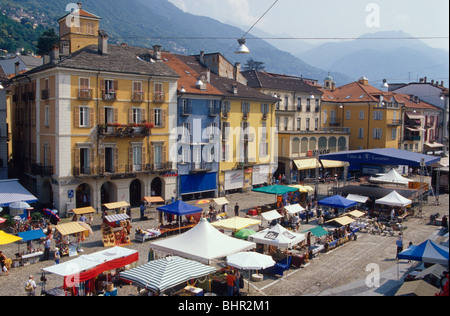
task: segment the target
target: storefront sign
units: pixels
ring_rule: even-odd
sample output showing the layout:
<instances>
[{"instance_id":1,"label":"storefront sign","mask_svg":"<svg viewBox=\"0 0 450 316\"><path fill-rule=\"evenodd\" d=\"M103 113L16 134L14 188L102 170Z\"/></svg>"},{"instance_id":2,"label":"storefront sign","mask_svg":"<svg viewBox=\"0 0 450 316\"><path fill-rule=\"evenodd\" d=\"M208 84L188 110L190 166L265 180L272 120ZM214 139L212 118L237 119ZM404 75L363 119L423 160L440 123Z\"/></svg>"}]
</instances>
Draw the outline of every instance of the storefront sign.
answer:
<instances>
[{"instance_id":1,"label":"storefront sign","mask_svg":"<svg viewBox=\"0 0 450 316\"><path fill-rule=\"evenodd\" d=\"M229 171L225 172L225 182L224 189L226 190L230 190L242 188L244 184L244 170L237 170L233 171Z\"/></svg>"},{"instance_id":2,"label":"storefront sign","mask_svg":"<svg viewBox=\"0 0 450 316\"><path fill-rule=\"evenodd\" d=\"M257 185L266 183L270 180L268 180L269 175L270 165L260 165L262 166L257 166L253 167L252 184L253 185Z\"/></svg>"}]
</instances>

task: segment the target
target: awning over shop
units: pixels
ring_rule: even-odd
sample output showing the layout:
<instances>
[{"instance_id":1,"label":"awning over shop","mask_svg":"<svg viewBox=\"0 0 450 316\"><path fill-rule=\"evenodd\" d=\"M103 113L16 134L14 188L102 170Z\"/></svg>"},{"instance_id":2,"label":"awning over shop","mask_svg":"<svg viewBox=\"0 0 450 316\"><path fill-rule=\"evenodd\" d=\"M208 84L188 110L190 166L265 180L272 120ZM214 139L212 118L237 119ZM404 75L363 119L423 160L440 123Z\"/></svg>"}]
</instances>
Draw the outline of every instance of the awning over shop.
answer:
<instances>
[{"instance_id":1,"label":"awning over shop","mask_svg":"<svg viewBox=\"0 0 450 316\"><path fill-rule=\"evenodd\" d=\"M38 230L34 230L22 232L18 233L18 236L22 238L23 241L28 241L35 240L43 238L47 237L46 236L41 228Z\"/></svg>"},{"instance_id":2,"label":"awning over shop","mask_svg":"<svg viewBox=\"0 0 450 316\"><path fill-rule=\"evenodd\" d=\"M267 186L253 189L253 191L265 193L270 194L282 195L287 193L292 192L298 191L298 188L288 187L290 186L278 185L274 185L270 186Z\"/></svg>"},{"instance_id":3,"label":"awning over shop","mask_svg":"<svg viewBox=\"0 0 450 316\"><path fill-rule=\"evenodd\" d=\"M340 161L326 160L320 160L322 164L323 168L336 168L347 167L351 165L347 162Z\"/></svg>"},{"instance_id":4,"label":"awning over shop","mask_svg":"<svg viewBox=\"0 0 450 316\"><path fill-rule=\"evenodd\" d=\"M306 210L299 204L295 204L293 205L285 206L284 208L288 213L293 214L299 213Z\"/></svg>"},{"instance_id":5,"label":"awning over shop","mask_svg":"<svg viewBox=\"0 0 450 316\"><path fill-rule=\"evenodd\" d=\"M429 155L425 155L408 151L396 149L397 148L380 148L378 149L344 151L333 153L320 155L320 159L343 161L349 162L351 164L355 164L359 165L363 164L382 165L405 165L415 167L420 167L422 158L426 166L432 165L434 163L439 162L442 158Z\"/></svg>"},{"instance_id":6,"label":"awning over shop","mask_svg":"<svg viewBox=\"0 0 450 316\"><path fill-rule=\"evenodd\" d=\"M88 231L88 229L84 227L77 222L69 222L71 223L59 224L54 227L62 234L60 235L69 235L78 233Z\"/></svg>"},{"instance_id":7,"label":"awning over shop","mask_svg":"<svg viewBox=\"0 0 450 316\"><path fill-rule=\"evenodd\" d=\"M349 200L355 201L359 203L366 203L369 198L365 196L357 195L353 194L349 194L346 198Z\"/></svg>"},{"instance_id":8,"label":"awning over shop","mask_svg":"<svg viewBox=\"0 0 450 316\"><path fill-rule=\"evenodd\" d=\"M426 130L420 127L406 127L406 129L414 132L419 132L426 131Z\"/></svg>"},{"instance_id":9,"label":"awning over shop","mask_svg":"<svg viewBox=\"0 0 450 316\"><path fill-rule=\"evenodd\" d=\"M318 159L314 158L310 158L306 159L294 160L294 162L298 170L304 170L315 169L320 166Z\"/></svg>"},{"instance_id":10,"label":"awning over shop","mask_svg":"<svg viewBox=\"0 0 450 316\"><path fill-rule=\"evenodd\" d=\"M7 207L10 203L24 201L22 202L33 203L38 201L36 197L24 188L18 181L18 179L8 179L6 180L0 180L0 207Z\"/></svg>"},{"instance_id":11,"label":"awning over shop","mask_svg":"<svg viewBox=\"0 0 450 316\"><path fill-rule=\"evenodd\" d=\"M407 117L412 120L420 120L425 119L425 116L418 114L416 114L406 113Z\"/></svg>"},{"instance_id":12,"label":"awning over shop","mask_svg":"<svg viewBox=\"0 0 450 316\"><path fill-rule=\"evenodd\" d=\"M71 211L75 214L78 215L94 213L97 211L91 206L87 207L74 209Z\"/></svg>"},{"instance_id":13,"label":"awning over shop","mask_svg":"<svg viewBox=\"0 0 450 316\"><path fill-rule=\"evenodd\" d=\"M200 207L197 207L189 204L185 202L179 200L168 205L162 206L157 208L158 211L178 216L192 215L193 214L201 213L204 210Z\"/></svg>"},{"instance_id":14,"label":"awning over shop","mask_svg":"<svg viewBox=\"0 0 450 316\"><path fill-rule=\"evenodd\" d=\"M292 247L306 239L304 234L295 233L286 229L279 224L275 226L258 232L248 237L248 240L257 243L270 245L282 248L288 248Z\"/></svg>"},{"instance_id":15,"label":"awning over shop","mask_svg":"<svg viewBox=\"0 0 450 316\"><path fill-rule=\"evenodd\" d=\"M425 145L426 146L432 149L439 148L445 147L443 146L445 145L438 143L426 143L428 142L424 143Z\"/></svg>"},{"instance_id":16,"label":"awning over shop","mask_svg":"<svg viewBox=\"0 0 450 316\"><path fill-rule=\"evenodd\" d=\"M104 207L110 210L115 209L121 208L124 207L126 208L130 206L130 204L124 201L119 202L107 203L103 204Z\"/></svg>"},{"instance_id":17,"label":"awning over shop","mask_svg":"<svg viewBox=\"0 0 450 316\"><path fill-rule=\"evenodd\" d=\"M270 222L271 221L281 218L282 218L282 216L278 211L274 210L273 211L265 212L261 214L264 219Z\"/></svg>"},{"instance_id":18,"label":"awning over shop","mask_svg":"<svg viewBox=\"0 0 450 316\"><path fill-rule=\"evenodd\" d=\"M341 226L345 226L350 224L351 223L355 221L355 220L347 216L341 216L343 217L336 218L329 221L326 223L334 221L341 225Z\"/></svg>"},{"instance_id":19,"label":"awning over shop","mask_svg":"<svg viewBox=\"0 0 450 316\"><path fill-rule=\"evenodd\" d=\"M249 218L237 217L232 217L234 218L230 218L218 221L212 223L212 226L216 228L217 229L222 229L231 231L235 232L245 228L260 224L262 222L259 220L257 220Z\"/></svg>"},{"instance_id":20,"label":"awning over shop","mask_svg":"<svg viewBox=\"0 0 450 316\"><path fill-rule=\"evenodd\" d=\"M425 281L426 280L415 280L407 282L404 282L403 284L396 293L395 296L416 296L420 297L425 296L431 297L429 296L434 296L440 292L440 289Z\"/></svg>"},{"instance_id":21,"label":"awning over shop","mask_svg":"<svg viewBox=\"0 0 450 316\"><path fill-rule=\"evenodd\" d=\"M216 204L220 206L225 205L230 203L226 198L222 197L223 198L217 198L213 200Z\"/></svg>"},{"instance_id":22,"label":"awning over shop","mask_svg":"<svg viewBox=\"0 0 450 316\"><path fill-rule=\"evenodd\" d=\"M146 201L148 203L164 203L165 201L162 197L158 196L153 196L149 197L145 197L144 196L143 201Z\"/></svg>"}]
</instances>

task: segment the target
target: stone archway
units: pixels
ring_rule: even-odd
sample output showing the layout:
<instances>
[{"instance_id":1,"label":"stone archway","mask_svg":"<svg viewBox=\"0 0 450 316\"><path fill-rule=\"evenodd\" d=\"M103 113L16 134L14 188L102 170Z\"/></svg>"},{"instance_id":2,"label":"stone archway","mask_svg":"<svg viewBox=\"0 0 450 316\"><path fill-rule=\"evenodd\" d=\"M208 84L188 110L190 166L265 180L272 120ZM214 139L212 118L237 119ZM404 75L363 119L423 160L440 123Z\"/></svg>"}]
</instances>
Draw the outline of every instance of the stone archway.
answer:
<instances>
[{"instance_id":1,"label":"stone archway","mask_svg":"<svg viewBox=\"0 0 450 316\"><path fill-rule=\"evenodd\" d=\"M102 205L106 203L118 202L117 201L117 190L115 184L109 181L106 181L101 187L100 191L101 199L100 197L101 203Z\"/></svg>"},{"instance_id":2,"label":"stone archway","mask_svg":"<svg viewBox=\"0 0 450 316\"><path fill-rule=\"evenodd\" d=\"M136 179L130 183L129 190L129 198L131 207L138 207L140 204L142 197L142 185L140 180Z\"/></svg>"},{"instance_id":3,"label":"stone archway","mask_svg":"<svg viewBox=\"0 0 450 316\"><path fill-rule=\"evenodd\" d=\"M163 192L162 184L163 186L162 180L158 177L156 177L151 183L151 194L155 196L162 196Z\"/></svg>"},{"instance_id":4,"label":"stone archway","mask_svg":"<svg viewBox=\"0 0 450 316\"><path fill-rule=\"evenodd\" d=\"M77 187L76 192L75 198L76 200L76 208L80 208L84 207L91 206L92 195L92 191L90 185L83 183Z\"/></svg>"},{"instance_id":5,"label":"stone archway","mask_svg":"<svg viewBox=\"0 0 450 316\"><path fill-rule=\"evenodd\" d=\"M53 208L53 195L52 186L50 182L49 181L45 181L42 185L42 189L40 198L40 202L44 205L50 208Z\"/></svg>"}]
</instances>

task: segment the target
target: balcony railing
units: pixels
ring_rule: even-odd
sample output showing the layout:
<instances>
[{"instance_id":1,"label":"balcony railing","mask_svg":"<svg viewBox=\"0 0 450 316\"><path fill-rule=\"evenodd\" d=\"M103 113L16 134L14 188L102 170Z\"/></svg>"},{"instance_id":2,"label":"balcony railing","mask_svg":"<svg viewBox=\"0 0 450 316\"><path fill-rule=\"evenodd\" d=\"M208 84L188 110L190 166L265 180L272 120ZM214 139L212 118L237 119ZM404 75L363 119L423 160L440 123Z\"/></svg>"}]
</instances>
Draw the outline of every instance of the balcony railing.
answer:
<instances>
[{"instance_id":1,"label":"balcony railing","mask_svg":"<svg viewBox=\"0 0 450 316\"><path fill-rule=\"evenodd\" d=\"M92 98L92 89L79 89L78 98L80 100L91 100Z\"/></svg>"},{"instance_id":2,"label":"balcony railing","mask_svg":"<svg viewBox=\"0 0 450 316\"><path fill-rule=\"evenodd\" d=\"M143 102L144 100L144 92L135 91L133 92L132 93L132 101L135 102Z\"/></svg>"},{"instance_id":3,"label":"balcony railing","mask_svg":"<svg viewBox=\"0 0 450 316\"><path fill-rule=\"evenodd\" d=\"M106 101L114 101L116 100L116 96L117 92L115 90L111 90L105 91L107 90L102 90L102 99Z\"/></svg>"},{"instance_id":4,"label":"balcony railing","mask_svg":"<svg viewBox=\"0 0 450 316\"><path fill-rule=\"evenodd\" d=\"M195 163L195 162L190 164L190 172L193 173L208 172L213 170L213 162L209 162L201 161L203 162Z\"/></svg>"},{"instance_id":5,"label":"balcony railing","mask_svg":"<svg viewBox=\"0 0 450 316\"><path fill-rule=\"evenodd\" d=\"M31 167L31 172L33 175L48 176L52 176L53 174L53 166L46 166L42 164L32 164Z\"/></svg>"},{"instance_id":6,"label":"balcony railing","mask_svg":"<svg viewBox=\"0 0 450 316\"><path fill-rule=\"evenodd\" d=\"M388 126L401 126L403 122L403 120L400 120L394 119L390 121L388 121Z\"/></svg>"},{"instance_id":7,"label":"balcony railing","mask_svg":"<svg viewBox=\"0 0 450 316\"><path fill-rule=\"evenodd\" d=\"M50 91L49 89L44 89L46 90L41 90L41 99L43 100L47 100L49 99Z\"/></svg>"},{"instance_id":8,"label":"balcony railing","mask_svg":"<svg viewBox=\"0 0 450 316\"><path fill-rule=\"evenodd\" d=\"M109 167L103 166L101 167L99 166L91 168L92 167L83 167L77 166L73 167L73 176L78 177L92 177L109 175L110 176L114 175L133 174L142 173L170 171L172 170L172 162L159 163L155 163L151 164L146 162L138 165L131 164L108 166Z\"/></svg>"},{"instance_id":9,"label":"balcony railing","mask_svg":"<svg viewBox=\"0 0 450 316\"><path fill-rule=\"evenodd\" d=\"M102 124L98 125L98 135L102 136L123 137L143 137L151 135L151 129L155 126L150 123L141 123L139 124L131 124L127 125L119 124Z\"/></svg>"},{"instance_id":10,"label":"balcony railing","mask_svg":"<svg viewBox=\"0 0 450 316\"><path fill-rule=\"evenodd\" d=\"M155 93L154 96L154 102L165 102L165 97L164 93Z\"/></svg>"}]
</instances>

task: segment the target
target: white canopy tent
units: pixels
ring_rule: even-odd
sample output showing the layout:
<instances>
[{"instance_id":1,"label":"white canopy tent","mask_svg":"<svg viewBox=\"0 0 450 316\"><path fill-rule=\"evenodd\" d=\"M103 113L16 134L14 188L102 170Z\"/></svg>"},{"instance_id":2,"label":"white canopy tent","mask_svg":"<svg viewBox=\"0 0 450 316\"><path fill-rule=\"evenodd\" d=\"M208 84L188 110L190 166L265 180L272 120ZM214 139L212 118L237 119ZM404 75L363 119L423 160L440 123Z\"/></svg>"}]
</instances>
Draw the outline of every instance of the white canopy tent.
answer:
<instances>
[{"instance_id":1,"label":"white canopy tent","mask_svg":"<svg viewBox=\"0 0 450 316\"><path fill-rule=\"evenodd\" d=\"M303 234L294 233L290 231L278 224L276 226L261 231L248 237L248 240L257 243L270 245L275 246L281 248L290 248L301 242L306 239L305 235Z\"/></svg>"},{"instance_id":2,"label":"white canopy tent","mask_svg":"<svg viewBox=\"0 0 450 316\"><path fill-rule=\"evenodd\" d=\"M411 180L406 178L400 175L395 169L392 169L387 173L377 177L372 177L369 179L371 182L380 183L387 183L394 184L409 185L407 184L413 180Z\"/></svg>"},{"instance_id":3,"label":"white canopy tent","mask_svg":"<svg viewBox=\"0 0 450 316\"><path fill-rule=\"evenodd\" d=\"M409 205L412 204L412 201L402 196L397 192L395 190L383 198L375 200L375 204L380 204L384 205L395 206L404 207Z\"/></svg>"},{"instance_id":4,"label":"white canopy tent","mask_svg":"<svg viewBox=\"0 0 450 316\"><path fill-rule=\"evenodd\" d=\"M357 195L353 194L349 194L346 198L350 200L355 201L359 203L366 203L369 198L365 196Z\"/></svg>"},{"instance_id":5,"label":"white canopy tent","mask_svg":"<svg viewBox=\"0 0 450 316\"><path fill-rule=\"evenodd\" d=\"M278 211L274 210L271 211L262 213L261 212L261 216L262 216L264 220L271 222L272 221L283 217Z\"/></svg>"},{"instance_id":6,"label":"white canopy tent","mask_svg":"<svg viewBox=\"0 0 450 316\"><path fill-rule=\"evenodd\" d=\"M231 254L256 248L255 243L242 240L225 235L212 226L208 221L202 220L197 225L186 232L175 237L153 242L149 245L152 249L176 255L201 262L209 265L213 259L225 257Z\"/></svg>"},{"instance_id":7,"label":"white canopy tent","mask_svg":"<svg viewBox=\"0 0 450 316\"><path fill-rule=\"evenodd\" d=\"M300 204L295 204L287 206L284 207L286 211L290 214L296 214L305 211L305 207L304 209Z\"/></svg>"}]
</instances>

